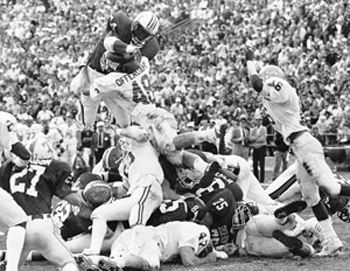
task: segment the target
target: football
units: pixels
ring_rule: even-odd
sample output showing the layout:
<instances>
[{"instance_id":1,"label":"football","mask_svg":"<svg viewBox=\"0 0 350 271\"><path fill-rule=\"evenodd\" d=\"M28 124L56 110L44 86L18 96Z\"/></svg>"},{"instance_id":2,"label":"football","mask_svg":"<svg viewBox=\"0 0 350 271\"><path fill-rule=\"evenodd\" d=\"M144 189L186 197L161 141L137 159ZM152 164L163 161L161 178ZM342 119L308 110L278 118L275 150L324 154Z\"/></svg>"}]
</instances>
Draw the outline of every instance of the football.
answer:
<instances>
[{"instance_id":1,"label":"football","mask_svg":"<svg viewBox=\"0 0 350 271\"><path fill-rule=\"evenodd\" d=\"M86 185L86 186L83 191L83 197L88 204L93 208L96 208L112 199L112 190L110 186L104 182L102 181L93 181Z\"/></svg>"}]
</instances>

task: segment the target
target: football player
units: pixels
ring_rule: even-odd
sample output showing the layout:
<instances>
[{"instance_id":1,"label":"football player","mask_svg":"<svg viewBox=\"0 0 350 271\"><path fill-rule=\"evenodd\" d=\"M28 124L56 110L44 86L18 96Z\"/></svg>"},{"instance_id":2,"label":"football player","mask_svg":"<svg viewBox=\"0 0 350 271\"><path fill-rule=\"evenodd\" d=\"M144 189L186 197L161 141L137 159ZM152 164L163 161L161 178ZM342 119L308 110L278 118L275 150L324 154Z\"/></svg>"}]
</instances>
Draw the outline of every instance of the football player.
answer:
<instances>
[{"instance_id":1,"label":"football player","mask_svg":"<svg viewBox=\"0 0 350 271\"><path fill-rule=\"evenodd\" d=\"M90 93L95 93L95 87L91 87L99 77L101 82L107 82L105 76L111 73L118 73L119 79L117 83L114 80L113 89L118 89L133 79L137 76L140 80L134 83L139 88L131 89L131 93L125 93L130 96L126 99L147 102L149 98L147 91L149 86L148 73L144 71L148 68L148 61L140 63L141 56L148 60L152 60L159 50L159 44L155 36L158 33L160 25L158 17L154 13L146 11L139 14L133 19L129 18L124 12L120 11L111 16L108 20L105 31L89 58L86 65L71 83L71 89L81 92L81 101L83 109L81 117L83 124L87 127L91 126L95 120L100 101L103 100L112 113L116 118L119 125L123 127L130 124L130 116L125 114L121 115L122 111L120 105L111 100L108 96L91 98Z\"/></svg>"},{"instance_id":2,"label":"football player","mask_svg":"<svg viewBox=\"0 0 350 271\"><path fill-rule=\"evenodd\" d=\"M99 104L102 99L120 127L126 127L133 121L144 127L149 132L152 142L159 152L164 153L175 163L183 163L187 166L196 168L204 171L208 165L196 156L182 151L184 147L200 143L204 141L215 141L218 131L214 129L189 133L185 135L177 135L177 123L173 115L163 109L155 107L150 89L149 76L149 61L159 52L159 44L155 37L159 30L159 20L153 12L142 12L132 20L122 12L117 12L108 20L105 32L89 59L87 65L71 83L71 88L81 92L82 112L82 123L87 127L91 126L95 120ZM142 56L140 62L135 60Z\"/></svg>"},{"instance_id":3,"label":"football player","mask_svg":"<svg viewBox=\"0 0 350 271\"><path fill-rule=\"evenodd\" d=\"M19 261L25 239L25 229L27 221L27 216L23 209L18 205L10 194L2 188L0 186L0 222L9 228L7 234L6 245L8 253L7 252L6 259L7 265L6 270L18 270ZM11 151L12 154L17 155L12 162L19 168L24 166L30 161L30 153L17 138L16 130L17 122L14 116L6 112L0 112L0 151L7 150ZM3 269L4 262L3 261L0 265Z\"/></svg>"},{"instance_id":4,"label":"football player","mask_svg":"<svg viewBox=\"0 0 350 271\"><path fill-rule=\"evenodd\" d=\"M48 260L65 271L78 271L78 268L70 252L64 244L61 238L56 234L57 230L50 214L52 198L54 195L82 208L86 205L81 194L70 189L71 174L71 170L68 164L55 160L38 160L32 161L26 166L19 168L14 162L9 161L2 165L0 169L0 183L1 187L10 193L18 205L22 207L27 216L26 235L24 246L20 258L20 266L26 260L28 253L32 250L37 250Z\"/></svg>"},{"instance_id":5,"label":"football player","mask_svg":"<svg viewBox=\"0 0 350 271\"><path fill-rule=\"evenodd\" d=\"M273 127L283 136L284 140L290 147L296 159L296 170L298 180L303 197L312 209L321 227L324 237L324 245L322 251L316 254L320 257L336 255L344 246L335 231L328 213L319 193L319 188L322 188L329 196L334 197L339 195L350 196L350 185L346 184L341 184L336 181L331 170L325 160L323 149L319 141L310 134L307 127L301 124L301 113L300 100L295 89L288 82L285 78L285 74L279 67L272 65L268 65L262 68L258 74L255 68L253 60L254 54L252 49L246 48L246 64L251 84L254 90L258 92L262 99L262 103Z\"/></svg>"},{"instance_id":6,"label":"football player","mask_svg":"<svg viewBox=\"0 0 350 271\"><path fill-rule=\"evenodd\" d=\"M95 254L99 254L104 236L107 228L106 221L128 221L131 228L139 228L146 224L153 211L159 207L163 198L162 187L164 177L163 172L158 160L159 153L154 148L149 141L148 134L145 130L139 126L130 126L120 131L120 136L125 138L120 140L125 140L124 155L119 170L123 178L123 184L121 188L125 188L129 196L115 201L109 204L100 206L94 210L91 216L93 222L91 242L91 247L83 252L88 255Z\"/></svg>"},{"instance_id":7,"label":"football player","mask_svg":"<svg viewBox=\"0 0 350 271\"><path fill-rule=\"evenodd\" d=\"M241 202L239 203L235 213L232 218L232 229L236 237L232 248L232 243L223 247L229 253L242 256L246 255L270 257L275 257L279 258L297 255L304 257L314 256L315 251L311 245L306 242L301 240L296 237L290 237L284 233L294 227L294 213L303 211L307 206L306 201L296 201L276 209L273 215L260 214L254 215L251 210L251 203Z\"/></svg>"},{"instance_id":8,"label":"football player","mask_svg":"<svg viewBox=\"0 0 350 271\"><path fill-rule=\"evenodd\" d=\"M140 270L159 270L161 263L170 262L179 256L184 266L195 266L203 264L212 263L216 262L217 254L213 250L209 232L207 227L193 222L179 221L174 221L159 225L158 227L146 226L136 232L138 237L137 242L140 248L138 252L134 251L131 241L134 234L134 229L125 230L113 244L110 257L97 256L93 257L81 257L76 261L90 266L99 268L102 270L114 270L126 268L134 268Z\"/></svg>"}]
</instances>

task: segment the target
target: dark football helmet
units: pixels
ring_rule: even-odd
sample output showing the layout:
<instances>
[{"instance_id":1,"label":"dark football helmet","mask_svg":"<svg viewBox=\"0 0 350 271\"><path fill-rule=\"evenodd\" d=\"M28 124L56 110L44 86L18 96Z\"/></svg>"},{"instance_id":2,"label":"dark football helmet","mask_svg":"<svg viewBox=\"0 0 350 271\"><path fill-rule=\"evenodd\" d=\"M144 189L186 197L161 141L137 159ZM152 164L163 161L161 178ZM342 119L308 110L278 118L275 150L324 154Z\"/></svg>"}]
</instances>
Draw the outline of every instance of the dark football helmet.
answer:
<instances>
[{"instance_id":1,"label":"dark football helmet","mask_svg":"<svg viewBox=\"0 0 350 271\"><path fill-rule=\"evenodd\" d=\"M200 223L204 218L207 212L207 205L199 198L195 196L184 199L186 204L187 204L187 220Z\"/></svg>"},{"instance_id":2,"label":"dark football helmet","mask_svg":"<svg viewBox=\"0 0 350 271\"><path fill-rule=\"evenodd\" d=\"M93 209L111 200L113 195L111 187L109 185L102 181L93 181L86 185L86 186L83 191L83 197L85 200Z\"/></svg>"},{"instance_id":3,"label":"dark football helmet","mask_svg":"<svg viewBox=\"0 0 350 271\"><path fill-rule=\"evenodd\" d=\"M237 207L233 216L232 217L232 229L235 230L239 230L244 228L247 223L248 223L252 216L258 214L259 210L258 207L255 202L249 202L239 201L241 202L237 202Z\"/></svg>"},{"instance_id":4,"label":"dark football helmet","mask_svg":"<svg viewBox=\"0 0 350 271\"><path fill-rule=\"evenodd\" d=\"M147 11L145 11L136 16L132 23L131 27L132 39L133 44L138 47L143 47L147 41L151 40L158 32L159 31L160 23L158 17L154 13Z\"/></svg>"},{"instance_id":5,"label":"dark football helmet","mask_svg":"<svg viewBox=\"0 0 350 271\"><path fill-rule=\"evenodd\" d=\"M73 189L79 189L77 190L83 189L85 188L87 184L93 181L102 181L101 177L99 175L91 173L92 172L86 172L80 175L72 186Z\"/></svg>"}]
</instances>

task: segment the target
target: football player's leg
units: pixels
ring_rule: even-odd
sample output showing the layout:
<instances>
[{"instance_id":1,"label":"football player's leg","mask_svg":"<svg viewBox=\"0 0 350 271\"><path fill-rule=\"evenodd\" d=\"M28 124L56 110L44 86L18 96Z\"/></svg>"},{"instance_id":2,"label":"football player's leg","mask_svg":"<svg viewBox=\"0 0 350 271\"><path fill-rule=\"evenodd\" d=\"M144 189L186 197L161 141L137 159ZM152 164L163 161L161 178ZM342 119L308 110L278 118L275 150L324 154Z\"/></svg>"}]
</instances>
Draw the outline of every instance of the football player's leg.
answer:
<instances>
[{"instance_id":1,"label":"football player's leg","mask_svg":"<svg viewBox=\"0 0 350 271\"><path fill-rule=\"evenodd\" d=\"M143 180L139 182L140 184L132 193L131 198L132 202L132 206L129 218L129 223L131 227L138 225L145 225L152 213L159 207L163 197L161 185L157 179L152 175L145 175L141 177Z\"/></svg>"},{"instance_id":2,"label":"football player's leg","mask_svg":"<svg viewBox=\"0 0 350 271\"><path fill-rule=\"evenodd\" d=\"M81 94L80 105L78 116L78 121L79 121L84 124L85 127L90 127L94 122L96 118L98 109L100 102L100 100L96 101L92 100L89 95L85 95Z\"/></svg>"},{"instance_id":3,"label":"football player's leg","mask_svg":"<svg viewBox=\"0 0 350 271\"><path fill-rule=\"evenodd\" d=\"M296 162L290 166L280 175L264 190L268 193L271 198L275 200L284 204L297 200L301 200L301 194L300 187L297 181L296 170Z\"/></svg>"},{"instance_id":4,"label":"football player's leg","mask_svg":"<svg viewBox=\"0 0 350 271\"><path fill-rule=\"evenodd\" d=\"M109 204L102 205L97 208L92 212L91 217L93 222L92 226L91 239L91 244L89 248L83 251L88 254L99 254L103 243L103 241L107 231L107 221L125 221L129 219L130 214L132 206L132 201L130 197L126 197L128 198L119 199Z\"/></svg>"},{"instance_id":5,"label":"football player's leg","mask_svg":"<svg viewBox=\"0 0 350 271\"><path fill-rule=\"evenodd\" d=\"M252 235L262 236L267 237L272 237L272 234L274 230L281 230L283 231L292 228L294 224L294 219L287 220L284 224L279 223L273 215L255 215L257 216L253 216L246 226L246 233Z\"/></svg>"},{"instance_id":6,"label":"football player's leg","mask_svg":"<svg viewBox=\"0 0 350 271\"><path fill-rule=\"evenodd\" d=\"M302 156L298 156L305 158L301 161L306 161L304 162L297 161L297 177L300 183L300 187L302 194L304 198L308 204L312 208L313 212L319 223L324 240L324 246L323 250L316 255L322 257L326 256L330 256L336 254L341 250L343 246L334 229L332 225L332 222L327 210L319 195L319 189L317 177L319 176L317 171L322 171L320 168L316 169L316 164L314 158L308 154Z\"/></svg>"},{"instance_id":7,"label":"football player's leg","mask_svg":"<svg viewBox=\"0 0 350 271\"><path fill-rule=\"evenodd\" d=\"M107 107L110 111L112 115L115 119L118 125L123 128L129 126L131 123L130 110L124 108L121 100L120 97L116 96L107 96L109 97L104 97L103 100Z\"/></svg>"},{"instance_id":8,"label":"football player's leg","mask_svg":"<svg viewBox=\"0 0 350 271\"><path fill-rule=\"evenodd\" d=\"M7 250L6 254L7 266L7 270L17 270L19 265L20 257L25 242L26 230L27 216L20 206L15 202L11 195L1 188L0 189L0 204L1 210L0 221L4 224L9 227L7 235L6 244Z\"/></svg>"},{"instance_id":9,"label":"football player's leg","mask_svg":"<svg viewBox=\"0 0 350 271\"><path fill-rule=\"evenodd\" d=\"M270 198L252 172L248 163L245 159L242 158L238 160L240 169L238 175L236 183L239 185L243 192L244 198L246 200L252 200L260 204L265 205L276 205L276 202ZM232 156L228 156L225 158L226 164L230 165L230 160L232 160L232 164L236 164L233 162L239 158Z\"/></svg>"},{"instance_id":10,"label":"football player's leg","mask_svg":"<svg viewBox=\"0 0 350 271\"><path fill-rule=\"evenodd\" d=\"M88 249L91 243L91 234L87 233L88 234L79 235L65 242L65 243L68 248L73 254L77 254L81 253L86 249ZM102 243L101 250L101 254L108 255L110 252L111 247L113 243L119 236L124 229L123 225L120 222L114 232L110 232L112 233L106 235Z\"/></svg>"},{"instance_id":11,"label":"football player's leg","mask_svg":"<svg viewBox=\"0 0 350 271\"><path fill-rule=\"evenodd\" d=\"M247 234L245 244L245 250L243 253L241 248L239 251L240 255L244 255L244 252L249 255L258 256L269 257L280 258L285 257L292 256L292 254L288 249L288 248L281 243L275 239L271 237L259 236Z\"/></svg>"},{"instance_id":12,"label":"football player's leg","mask_svg":"<svg viewBox=\"0 0 350 271\"><path fill-rule=\"evenodd\" d=\"M65 246L64 242L59 233L59 231L52 219L37 219L29 221L28 220L26 245L24 251L25 252L23 256L27 257L29 250L36 250L42 254L48 261L55 265L59 267L64 271L77 271L79 270L71 253L67 247Z\"/></svg>"}]
</instances>

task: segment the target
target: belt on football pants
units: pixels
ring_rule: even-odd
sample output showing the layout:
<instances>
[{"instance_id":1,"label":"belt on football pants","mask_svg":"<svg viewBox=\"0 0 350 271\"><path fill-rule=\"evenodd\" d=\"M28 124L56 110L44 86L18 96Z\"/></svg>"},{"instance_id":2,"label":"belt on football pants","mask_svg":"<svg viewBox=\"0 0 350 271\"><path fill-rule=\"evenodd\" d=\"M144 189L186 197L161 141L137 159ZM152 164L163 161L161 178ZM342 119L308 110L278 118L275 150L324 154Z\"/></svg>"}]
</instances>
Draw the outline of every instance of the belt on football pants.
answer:
<instances>
[{"instance_id":1,"label":"belt on football pants","mask_svg":"<svg viewBox=\"0 0 350 271\"><path fill-rule=\"evenodd\" d=\"M51 218L51 215L49 214L37 214L33 215L29 215L28 218L30 220L42 219Z\"/></svg>"},{"instance_id":2,"label":"belt on football pants","mask_svg":"<svg viewBox=\"0 0 350 271\"><path fill-rule=\"evenodd\" d=\"M288 136L288 139L290 143L292 143L300 136L305 132L306 132L305 129L304 131L300 131L292 133Z\"/></svg>"}]
</instances>

